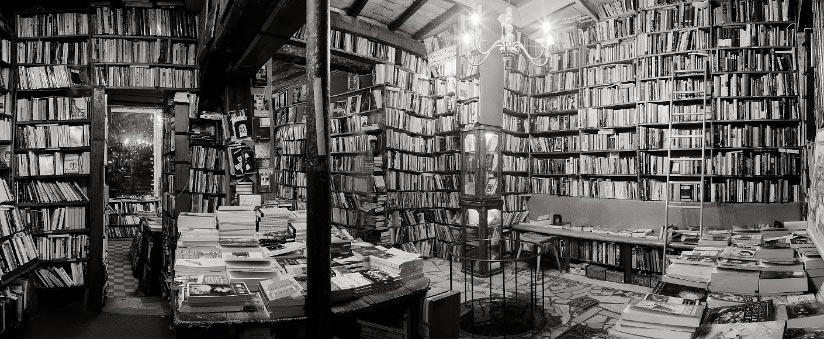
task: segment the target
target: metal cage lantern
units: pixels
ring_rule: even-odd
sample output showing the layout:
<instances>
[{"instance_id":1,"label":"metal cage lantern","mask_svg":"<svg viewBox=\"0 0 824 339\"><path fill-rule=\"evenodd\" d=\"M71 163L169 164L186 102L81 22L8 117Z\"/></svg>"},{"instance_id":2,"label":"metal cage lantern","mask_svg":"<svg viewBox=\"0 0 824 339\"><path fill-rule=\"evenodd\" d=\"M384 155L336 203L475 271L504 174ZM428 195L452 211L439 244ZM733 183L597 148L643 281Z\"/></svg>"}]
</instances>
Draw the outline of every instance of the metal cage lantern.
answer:
<instances>
[{"instance_id":1,"label":"metal cage lantern","mask_svg":"<svg viewBox=\"0 0 824 339\"><path fill-rule=\"evenodd\" d=\"M475 125L461 132L462 142L462 170L463 186L461 198L465 200L486 200L501 199L501 188L502 184L501 169L501 146L502 140L500 127L481 125Z\"/></svg>"},{"instance_id":2,"label":"metal cage lantern","mask_svg":"<svg viewBox=\"0 0 824 339\"><path fill-rule=\"evenodd\" d=\"M470 262L463 262L464 270L478 276L487 276L499 273L501 268L498 262L485 260L492 260L499 258L501 254L498 246L488 246L491 241L480 241L485 238L494 241L502 238L503 234L502 220L503 216L503 202L499 200L481 200L477 201L462 201L462 229L465 241L461 252L465 255L484 260Z\"/></svg>"}]
</instances>

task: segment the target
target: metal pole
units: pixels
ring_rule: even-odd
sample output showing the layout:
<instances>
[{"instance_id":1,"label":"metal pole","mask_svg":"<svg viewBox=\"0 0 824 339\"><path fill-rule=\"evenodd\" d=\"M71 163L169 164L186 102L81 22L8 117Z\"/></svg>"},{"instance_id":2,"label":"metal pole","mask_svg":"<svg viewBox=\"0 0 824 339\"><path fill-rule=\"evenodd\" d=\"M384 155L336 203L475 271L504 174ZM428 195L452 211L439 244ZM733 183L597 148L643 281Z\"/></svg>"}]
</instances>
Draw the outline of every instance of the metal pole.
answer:
<instances>
[{"instance_id":1,"label":"metal pole","mask_svg":"<svg viewBox=\"0 0 824 339\"><path fill-rule=\"evenodd\" d=\"M329 8L329 0L306 0L306 60L308 97L306 123L307 187L307 236L307 295L306 306L308 338L331 339L330 272L330 213L330 190L329 153L327 138L328 134L329 98L330 51L329 42L330 19Z\"/></svg>"}]
</instances>

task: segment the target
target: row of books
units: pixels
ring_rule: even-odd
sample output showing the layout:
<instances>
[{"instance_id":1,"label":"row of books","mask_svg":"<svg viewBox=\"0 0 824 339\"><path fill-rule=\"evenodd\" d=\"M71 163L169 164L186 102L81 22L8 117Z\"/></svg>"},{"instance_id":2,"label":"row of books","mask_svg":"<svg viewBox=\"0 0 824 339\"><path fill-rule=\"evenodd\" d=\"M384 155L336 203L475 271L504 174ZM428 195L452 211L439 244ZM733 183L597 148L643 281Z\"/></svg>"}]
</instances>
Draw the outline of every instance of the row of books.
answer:
<instances>
[{"instance_id":1,"label":"row of books","mask_svg":"<svg viewBox=\"0 0 824 339\"><path fill-rule=\"evenodd\" d=\"M114 213L119 214L151 213L158 213L158 202L155 200L148 200L144 201L140 200L124 199L109 199L108 205Z\"/></svg>"},{"instance_id":2,"label":"row of books","mask_svg":"<svg viewBox=\"0 0 824 339\"><path fill-rule=\"evenodd\" d=\"M56 88L69 88L81 84L80 71L64 65L51 66L18 67L17 88L23 90L45 89Z\"/></svg>"},{"instance_id":3,"label":"row of books","mask_svg":"<svg viewBox=\"0 0 824 339\"><path fill-rule=\"evenodd\" d=\"M15 154L17 160L16 173L19 176L39 176L54 175L77 174L88 174L90 170L90 152L76 153L63 153L59 152L49 153L41 153L27 152L29 153Z\"/></svg>"},{"instance_id":4,"label":"row of books","mask_svg":"<svg viewBox=\"0 0 824 339\"><path fill-rule=\"evenodd\" d=\"M89 129L89 125L68 125L48 124L46 125L34 125L18 127L16 131L16 146L23 148L35 148L39 149L69 147L82 147L89 146L90 134Z\"/></svg>"},{"instance_id":5,"label":"row of books","mask_svg":"<svg viewBox=\"0 0 824 339\"><path fill-rule=\"evenodd\" d=\"M156 87L179 88L199 88L199 71L196 69L181 69L166 67L130 66L107 66L105 67L96 67L97 81L98 85L114 87Z\"/></svg>"},{"instance_id":6,"label":"row of books","mask_svg":"<svg viewBox=\"0 0 824 339\"><path fill-rule=\"evenodd\" d=\"M12 272L24 265L37 258L38 253L32 238L29 234L22 232L13 235L0 243L0 267L0 271L2 271L2 275Z\"/></svg>"},{"instance_id":7,"label":"row of books","mask_svg":"<svg viewBox=\"0 0 824 339\"><path fill-rule=\"evenodd\" d=\"M112 227L110 226L106 228L107 237L112 238L134 238L137 233L138 235L138 227Z\"/></svg>"},{"instance_id":8,"label":"row of books","mask_svg":"<svg viewBox=\"0 0 824 339\"><path fill-rule=\"evenodd\" d=\"M197 193L222 194L224 191L225 175L221 173L216 173L209 170L202 170L191 168L189 175L189 182L188 186L191 193Z\"/></svg>"},{"instance_id":9,"label":"row of books","mask_svg":"<svg viewBox=\"0 0 824 339\"><path fill-rule=\"evenodd\" d=\"M76 182L46 181L34 180L36 181L15 182L15 194L18 203L50 203L73 202L84 202L89 200L86 193L87 190L82 187Z\"/></svg>"},{"instance_id":10,"label":"row of books","mask_svg":"<svg viewBox=\"0 0 824 339\"><path fill-rule=\"evenodd\" d=\"M607 179L595 179L589 180L569 178L537 178L533 177L531 180L531 192L534 194L543 194L578 197L585 197L607 199L639 199L638 190L639 186L637 182L620 181L615 181Z\"/></svg>"},{"instance_id":11,"label":"row of books","mask_svg":"<svg viewBox=\"0 0 824 339\"><path fill-rule=\"evenodd\" d=\"M205 147L196 145L191 147L191 167L200 169L221 170L225 169L225 153L220 149L212 147Z\"/></svg>"},{"instance_id":12,"label":"row of books","mask_svg":"<svg viewBox=\"0 0 824 339\"><path fill-rule=\"evenodd\" d=\"M649 9L638 13L638 19L639 29L646 32L661 31L709 26L711 18L711 7L709 1L705 2L687 3L678 4L673 7L669 7Z\"/></svg>"},{"instance_id":13,"label":"row of books","mask_svg":"<svg viewBox=\"0 0 824 339\"><path fill-rule=\"evenodd\" d=\"M16 19L17 23L16 26L17 36L26 38L33 37L63 36L74 35L85 35L89 33L89 17L87 13L77 13L67 12L65 13L46 13L27 16L18 15Z\"/></svg>"},{"instance_id":14,"label":"row of books","mask_svg":"<svg viewBox=\"0 0 824 339\"><path fill-rule=\"evenodd\" d=\"M195 66L197 46L192 43L171 43L167 40L163 39L158 39L154 41L117 39L94 39L93 60L99 63L152 63Z\"/></svg>"},{"instance_id":15,"label":"row of books","mask_svg":"<svg viewBox=\"0 0 824 339\"><path fill-rule=\"evenodd\" d=\"M85 274L87 267L87 262L73 262L66 265L41 267L34 271L35 275L38 279L38 284L40 287L51 288L56 288L77 286L81 286L85 285Z\"/></svg>"},{"instance_id":16,"label":"row of books","mask_svg":"<svg viewBox=\"0 0 824 339\"><path fill-rule=\"evenodd\" d=\"M91 21L95 34L108 35L152 36L198 38L198 21L196 15L179 9L149 8L126 8L96 7Z\"/></svg>"},{"instance_id":17,"label":"row of books","mask_svg":"<svg viewBox=\"0 0 824 339\"><path fill-rule=\"evenodd\" d=\"M84 234L47 234L49 235L35 237L34 242L37 248L38 258L42 260L75 259L88 257L89 236Z\"/></svg>"},{"instance_id":18,"label":"row of books","mask_svg":"<svg viewBox=\"0 0 824 339\"><path fill-rule=\"evenodd\" d=\"M91 108L91 101L89 97L39 97L35 98L18 98L15 107L17 121L37 121L42 120L46 121L61 120L88 119Z\"/></svg>"},{"instance_id":19,"label":"row of books","mask_svg":"<svg viewBox=\"0 0 824 339\"><path fill-rule=\"evenodd\" d=\"M36 232L44 232L62 230L73 230L87 228L86 215L86 207L59 207L57 208L26 208L20 210L22 219L29 231Z\"/></svg>"},{"instance_id":20,"label":"row of books","mask_svg":"<svg viewBox=\"0 0 824 339\"><path fill-rule=\"evenodd\" d=\"M769 180L745 179L721 179L708 184L704 191L706 195L704 201L726 203L783 203L800 201L801 188L798 184L785 179ZM682 184L678 185L668 185L662 181L647 179L642 179L640 188L646 200L664 200L664 194L669 194L671 201L680 201L693 202L699 200L700 189L695 185Z\"/></svg>"},{"instance_id":21,"label":"row of books","mask_svg":"<svg viewBox=\"0 0 824 339\"><path fill-rule=\"evenodd\" d=\"M706 159L708 170L707 175L760 176L789 176L800 173L801 159L798 154L778 153L756 153L748 154L738 151L713 154L711 158ZM665 156L660 156L642 153L639 159L641 173L662 175L666 173L667 160ZM695 175L702 173L701 161L687 160L680 160L673 158L670 173L675 174Z\"/></svg>"},{"instance_id":22,"label":"row of books","mask_svg":"<svg viewBox=\"0 0 824 339\"><path fill-rule=\"evenodd\" d=\"M86 41L70 42L64 42L40 40L18 41L16 48L16 63L43 64L57 64L80 65L88 64L88 44Z\"/></svg>"}]
</instances>

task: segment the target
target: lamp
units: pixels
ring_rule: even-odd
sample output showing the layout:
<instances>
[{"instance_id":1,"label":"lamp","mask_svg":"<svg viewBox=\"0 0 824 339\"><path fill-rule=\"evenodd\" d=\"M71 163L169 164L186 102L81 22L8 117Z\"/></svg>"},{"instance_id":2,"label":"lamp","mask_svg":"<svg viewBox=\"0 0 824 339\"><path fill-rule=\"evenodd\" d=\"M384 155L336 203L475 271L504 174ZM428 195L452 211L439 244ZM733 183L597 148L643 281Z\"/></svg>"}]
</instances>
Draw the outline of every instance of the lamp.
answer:
<instances>
[{"instance_id":1,"label":"lamp","mask_svg":"<svg viewBox=\"0 0 824 339\"><path fill-rule=\"evenodd\" d=\"M540 54L536 56L531 55L524 44L516 39L514 28L512 24L512 11L511 7L507 7L506 11L498 17L501 28L501 36L499 40L494 41L490 47L484 51L481 47L479 41L479 37L474 37L472 32L464 36L465 43L471 44L471 48L483 56L480 62L476 64L470 58L469 63L473 66L478 66L485 62L494 48L499 48L505 63L508 63L521 52L532 64L539 67L546 65L549 60L549 46L552 42L549 32L552 27L546 22L543 23L541 28L545 36ZM474 12L470 14L469 20L472 26L474 34L479 34L481 21L480 6L478 6ZM542 62L538 61L543 58Z\"/></svg>"}]
</instances>

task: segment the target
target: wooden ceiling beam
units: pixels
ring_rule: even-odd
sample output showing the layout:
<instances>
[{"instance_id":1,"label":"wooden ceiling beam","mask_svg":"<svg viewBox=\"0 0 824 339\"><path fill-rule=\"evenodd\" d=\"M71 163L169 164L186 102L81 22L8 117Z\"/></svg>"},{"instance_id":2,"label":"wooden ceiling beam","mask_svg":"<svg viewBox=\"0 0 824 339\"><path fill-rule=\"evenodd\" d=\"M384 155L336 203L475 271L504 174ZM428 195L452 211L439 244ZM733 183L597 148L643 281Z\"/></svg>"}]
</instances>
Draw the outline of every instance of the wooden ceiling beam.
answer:
<instances>
[{"instance_id":1,"label":"wooden ceiling beam","mask_svg":"<svg viewBox=\"0 0 824 339\"><path fill-rule=\"evenodd\" d=\"M395 31L399 28L429 0L415 0L401 15L388 25L388 29L391 31Z\"/></svg>"},{"instance_id":2,"label":"wooden ceiling beam","mask_svg":"<svg viewBox=\"0 0 824 339\"><path fill-rule=\"evenodd\" d=\"M361 12L369 0L356 0L347 10L347 14L348 16L357 17Z\"/></svg>"},{"instance_id":3,"label":"wooden ceiling beam","mask_svg":"<svg viewBox=\"0 0 824 339\"><path fill-rule=\"evenodd\" d=\"M412 35L412 38L416 40L420 40L435 29L459 13L465 8L461 5L456 4L449 8L443 13L438 16Z\"/></svg>"},{"instance_id":4,"label":"wooden ceiling beam","mask_svg":"<svg viewBox=\"0 0 824 339\"><path fill-rule=\"evenodd\" d=\"M419 55L426 55L426 50L423 44L407 34L402 32L390 31L385 27L377 25L349 16L342 15L336 12L330 12L330 24L332 28L339 29L372 39L413 53Z\"/></svg>"},{"instance_id":5,"label":"wooden ceiling beam","mask_svg":"<svg viewBox=\"0 0 824 339\"><path fill-rule=\"evenodd\" d=\"M580 0L574 0L580 7L584 8L588 15L589 13L589 15L596 20L599 20L596 10L592 7L588 1Z\"/></svg>"}]
</instances>

